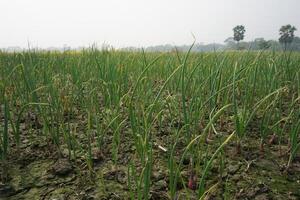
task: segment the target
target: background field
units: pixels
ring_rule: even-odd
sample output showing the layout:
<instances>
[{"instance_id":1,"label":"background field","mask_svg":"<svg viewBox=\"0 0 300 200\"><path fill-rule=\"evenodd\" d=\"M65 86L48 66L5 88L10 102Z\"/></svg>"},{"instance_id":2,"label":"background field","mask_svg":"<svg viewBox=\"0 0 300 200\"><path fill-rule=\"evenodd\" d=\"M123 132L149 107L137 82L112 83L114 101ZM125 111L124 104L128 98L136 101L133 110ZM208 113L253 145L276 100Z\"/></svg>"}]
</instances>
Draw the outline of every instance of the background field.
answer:
<instances>
[{"instance_id":1,"label":"background field","mask_svg":"<svg viewBox=\"0 0 300 200\"><path fill-rule=\"evenodd\" d=\"M1 135L0 140L1 172L0 199L129 199L197 199L201 198L212 199L300 199L300 159L299 155L300 109L300 54L289 52L252 52L184 53L179 52L159 53L128 52L90 49L78 52L68 51L63 53L45 52L0 53L0 107ZM188 183L196 183L194 187Z\"/></svg>"}]
</instances>

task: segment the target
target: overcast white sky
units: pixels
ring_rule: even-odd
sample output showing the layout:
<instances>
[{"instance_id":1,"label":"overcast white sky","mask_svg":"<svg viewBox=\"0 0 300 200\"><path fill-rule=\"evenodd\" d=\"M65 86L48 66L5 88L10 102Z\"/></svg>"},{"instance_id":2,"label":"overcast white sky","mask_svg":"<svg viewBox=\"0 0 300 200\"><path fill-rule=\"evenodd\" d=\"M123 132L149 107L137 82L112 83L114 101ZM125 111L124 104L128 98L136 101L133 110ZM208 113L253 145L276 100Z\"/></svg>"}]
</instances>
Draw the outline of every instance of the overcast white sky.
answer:
<instances>
[{"instance_id":1,"label":"overcast white sky","mask_svg":"<svg viewBox=\"0 0 300 200\"><path fill-rule=\"evenodd\" d=\"M106 43L116 47L135 46L147 46L170 43L175 45L190 44L193 40L191 32L195 35L197 42L209 43L214 42L222 42L228 37L232 35L232 27L241 23L246 26L246 40L251 40L257 37L264 37L268 39L277 39L280 26L290 23L300 29L300 0L0 0L0 48L11 46L17 46L26 47L29 40L32 46L47 47L53 46L60 47L66 44L73 47L80 46L87 46L95 42L99 44ZM295 34L300 35L300 31Z\"/></svg>"}]
</instances>

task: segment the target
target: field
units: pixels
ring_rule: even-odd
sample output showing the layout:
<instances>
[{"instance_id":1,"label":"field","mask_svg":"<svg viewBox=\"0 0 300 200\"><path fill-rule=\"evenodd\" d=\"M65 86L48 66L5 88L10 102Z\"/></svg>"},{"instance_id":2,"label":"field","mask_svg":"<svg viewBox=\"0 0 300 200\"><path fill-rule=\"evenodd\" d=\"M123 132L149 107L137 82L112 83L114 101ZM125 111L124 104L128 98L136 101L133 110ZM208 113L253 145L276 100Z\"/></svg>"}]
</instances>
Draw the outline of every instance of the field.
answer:
<instances>
[{"instance_id":1,"label":"field","mask_svg":"<svg viewBox=\"0 0 300 200\"><path fill-rule=\"evenodd\" d=\"M101 50L91 49L78 52L46 52L0 53L0 199L179 199L300 199L300 54L291 52L217 52L213 53L173 52L165 53L125 52L114 50Z\"/></svg>"}]
</instances>

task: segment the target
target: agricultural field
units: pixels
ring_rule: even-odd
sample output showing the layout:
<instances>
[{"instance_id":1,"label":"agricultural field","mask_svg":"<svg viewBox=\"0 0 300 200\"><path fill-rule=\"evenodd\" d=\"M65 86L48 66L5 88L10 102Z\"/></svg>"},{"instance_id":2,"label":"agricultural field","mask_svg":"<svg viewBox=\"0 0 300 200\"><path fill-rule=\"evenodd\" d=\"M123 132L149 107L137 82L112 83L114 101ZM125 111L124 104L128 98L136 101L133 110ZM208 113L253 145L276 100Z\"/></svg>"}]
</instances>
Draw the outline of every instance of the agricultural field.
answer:
<instances>
[{"instance_id":1,"label":"agricultural field","mask_svg":"<svg viewBox=\"0 0 300 200\"><path fill-rule=\"evenodd\" d=\"M241 51L206 53L180 52L176 51L167 53L125 52L114 50L104 50L90 49L81 51L51 52L28 51L21 53L0 53L0 199L14 200L19 199L159 199L256 199L260 200L277 199L300 199L300 54L295 52Z\"/></svg>"}]
</instances>

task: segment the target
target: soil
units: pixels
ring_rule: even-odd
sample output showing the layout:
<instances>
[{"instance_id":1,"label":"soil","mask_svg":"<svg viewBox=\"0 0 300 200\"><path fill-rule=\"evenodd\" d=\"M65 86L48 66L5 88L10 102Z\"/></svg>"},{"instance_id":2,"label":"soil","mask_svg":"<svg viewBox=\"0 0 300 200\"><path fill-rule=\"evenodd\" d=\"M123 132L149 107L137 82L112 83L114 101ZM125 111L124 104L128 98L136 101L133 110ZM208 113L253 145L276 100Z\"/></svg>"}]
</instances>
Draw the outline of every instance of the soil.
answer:
<instances>
[{"instance_id":1,"label":"soil","mask_svg":"<svg viewBox=\"0 0 300 200\"><path fill-rule=\"evenodd\" d=\"M9 154L6 161L1 163L0 199L10 200L25 199L57 200L64 199L68 200L75 199L89 200L96 199L129 199L128 178L128 163L136 159L135 150L130 139L130 132L125 129L122 133L117 164L113 163L112 152L112 136L107 135L102 150L92 149L93 157L93 171L90 171L84 156L79 151L75 157L70 155L66 146L62 145L59 150L47 137L43 135L41 126L28 126L28 120L24 120L22 124L21 145L17 149L12 139ZM288 142L283 142L279 148L279 143L265 145L263 155L259 150L260 140L258 134L250 131L246 138L242 142L241 155L235 155L235 142L233 141L224 148L225 159L225 168L220 174L219 162L215 160L207 178L206 189L218 183L217 187L209 193L207 199L255 199L259 200L278 199L300 199L300 156L298 155L287 171L286 166L288 159ZM154 134L154 163L152 171L150 195L151 199L170 199L168 192L168 170L167 166L168 148L166 144L172 140L170 132L177 130L169 127L164 127ZM184 168L181 174L185 183L179 182L176 199L196 199L196 191L187 189L189 159L183 161ZM207 149L210 156L219 144L213 140L217 140L217 136L213 135ZM220 132L224 138L228 136L232 128L229 122L227 126L221 125ZM179 159L185 145L179 142L176 152ZM196 172L199 181L202 172ZM280 156L280 148L285 154ZM78 133L80 138L85 138Z\"/></svg>"}]
</instances>

